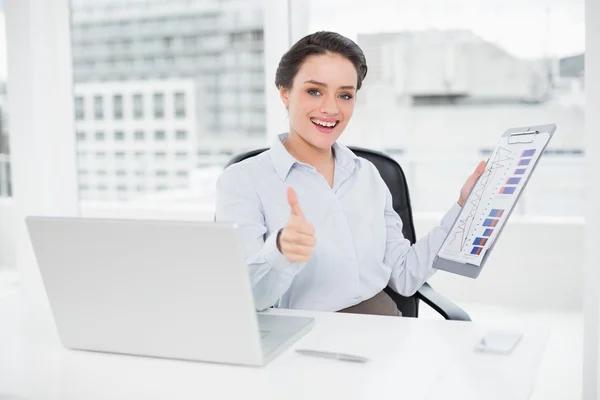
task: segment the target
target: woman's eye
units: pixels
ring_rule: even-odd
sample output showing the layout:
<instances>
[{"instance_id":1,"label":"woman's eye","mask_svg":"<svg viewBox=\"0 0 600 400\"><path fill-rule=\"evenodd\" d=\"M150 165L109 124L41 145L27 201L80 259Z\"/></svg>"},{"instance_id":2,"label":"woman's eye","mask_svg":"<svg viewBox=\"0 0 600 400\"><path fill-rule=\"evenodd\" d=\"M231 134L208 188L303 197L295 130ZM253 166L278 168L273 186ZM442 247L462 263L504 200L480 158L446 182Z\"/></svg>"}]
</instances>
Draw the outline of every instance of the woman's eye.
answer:
<instances>
[{"instance_id":1,"label":"woman's eye","mask_svg":"<svg viewBox=\"0 0 600 400\"><path fill-rule=\"evenodd\" d=\"M311 95L316 96L320 95L320 92L316 89L309 89L307 92Z\"/></svg>"},{"instance_id":2,"label":"woman's eye","mask_svg":"<svg viewBox=\"0 0 600 400\"><path fill-rule=\"evenodd\" d=\"M352 95L348 94L342 94L340 97L345 100L349 100L352 99Z\"/></svg>"}]
</instances>

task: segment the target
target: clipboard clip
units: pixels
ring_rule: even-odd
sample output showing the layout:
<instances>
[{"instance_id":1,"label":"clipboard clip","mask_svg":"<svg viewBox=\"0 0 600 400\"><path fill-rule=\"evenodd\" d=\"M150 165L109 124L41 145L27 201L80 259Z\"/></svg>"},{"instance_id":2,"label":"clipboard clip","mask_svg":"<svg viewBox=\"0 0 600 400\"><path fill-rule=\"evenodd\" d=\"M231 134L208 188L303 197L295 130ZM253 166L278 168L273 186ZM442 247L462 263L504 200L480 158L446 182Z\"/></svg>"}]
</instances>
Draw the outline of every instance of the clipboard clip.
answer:
<instances>
[{"instance_id":1,"label":"clipboard clip","mask_svg":"<svg viewBox=\"0 0 600 400\"><path fill-rule=\"evenodd\" d=\"M528 131L511 133L508 139L508 143L510 144L527 143L532 143L535 138L536 135L540 133L538 130L530 131L529 129L527 130Z\"/></svg>"}]
</instances>

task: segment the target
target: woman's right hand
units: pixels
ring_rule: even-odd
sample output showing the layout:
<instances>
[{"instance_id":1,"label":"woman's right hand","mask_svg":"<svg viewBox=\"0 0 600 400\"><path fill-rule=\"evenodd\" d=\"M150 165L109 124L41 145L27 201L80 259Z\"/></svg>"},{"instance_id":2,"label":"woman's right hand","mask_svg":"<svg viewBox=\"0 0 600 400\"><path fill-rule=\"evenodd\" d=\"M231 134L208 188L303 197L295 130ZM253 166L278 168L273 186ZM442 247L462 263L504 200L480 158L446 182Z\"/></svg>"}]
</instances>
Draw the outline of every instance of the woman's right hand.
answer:
<instances>
[{"instance_id":1,"label":"woman's right hand","mask_svg":"<svg viewBox=\"0 0 600 400\"><path fill-rule=\"evenodd\" d=\"M290 217L286 225L278 236L277 241L277 246L279 250L286 258L289 262L299 263L309 261L314 251L314 247L316 243L316 239L314 235L314 227L306 220L298 202L298 198L296 192L292 187L288 187L287 192L287 196L291 211Z\"/></svg>"}]
</instances>

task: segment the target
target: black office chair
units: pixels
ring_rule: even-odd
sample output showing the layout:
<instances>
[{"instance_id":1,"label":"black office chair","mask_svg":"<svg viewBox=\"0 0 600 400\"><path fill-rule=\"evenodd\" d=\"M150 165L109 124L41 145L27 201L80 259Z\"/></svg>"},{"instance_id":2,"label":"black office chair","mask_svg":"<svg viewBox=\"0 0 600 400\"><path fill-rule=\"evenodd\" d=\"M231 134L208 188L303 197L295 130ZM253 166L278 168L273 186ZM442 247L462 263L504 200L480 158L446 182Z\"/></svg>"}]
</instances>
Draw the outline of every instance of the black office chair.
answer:
<instances>
[{"instance_id":1,"label":"black office chair","mask_svg":"<svg viewBox=\"0 0 600 400\"><path fill-rule=\"evenodd\" d=\"M416 237L408 188L405 175L399 164L393 159L384 153L357 147L349 147L356 155L372 162L376 167L390 190L393 200L393 207L403 221L403 235L412 243L416 243ZM389 287L384 289L396 303L403 316L408 317L418 317L419 300L423 300L427 304L448 320L454 320L471 321L469 315L459 307L435 291L428 283L424 283L414 296L408 297L401 296ZM246 152L233 157L229 162L226 167L257 155L268 149L263 148Z\"/></svg>"}]
</instances>

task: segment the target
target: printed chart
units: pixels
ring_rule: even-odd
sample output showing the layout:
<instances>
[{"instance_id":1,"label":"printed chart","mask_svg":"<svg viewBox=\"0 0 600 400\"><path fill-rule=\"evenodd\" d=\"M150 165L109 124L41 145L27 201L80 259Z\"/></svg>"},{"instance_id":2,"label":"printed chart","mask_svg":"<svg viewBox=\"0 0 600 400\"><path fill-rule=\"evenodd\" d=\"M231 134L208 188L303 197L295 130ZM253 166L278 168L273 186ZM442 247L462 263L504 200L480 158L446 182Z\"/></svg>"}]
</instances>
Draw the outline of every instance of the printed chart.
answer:
<instances>
[{"instance_id":1,"label":"printed chart","mask_svg":"<svg viewBox=\"0 0 600 400\"><path fill-rule=\"evenodd\" d=\"M508 144L508 138L503 137L487 163L486 169L475 186L437 256L462 263L467 263L480 266L486 252L494 242L497 235L515 204L519 194L524 187L528 177L549 138L548 133L539 133L531 143Z\"/></svg>"}]
</instances>

